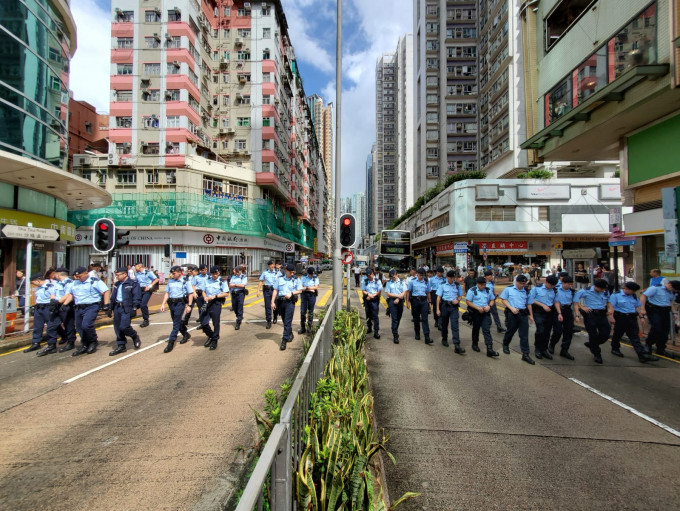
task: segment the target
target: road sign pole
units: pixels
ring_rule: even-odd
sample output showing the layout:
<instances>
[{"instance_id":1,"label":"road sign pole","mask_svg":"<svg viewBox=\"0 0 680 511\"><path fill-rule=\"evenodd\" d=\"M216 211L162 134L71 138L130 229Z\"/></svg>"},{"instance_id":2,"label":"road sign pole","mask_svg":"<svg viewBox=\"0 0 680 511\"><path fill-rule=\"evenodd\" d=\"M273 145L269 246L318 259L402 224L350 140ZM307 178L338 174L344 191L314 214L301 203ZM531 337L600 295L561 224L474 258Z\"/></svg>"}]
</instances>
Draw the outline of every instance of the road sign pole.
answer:
<instances>
[{"instance_id":1,"label":"road sign pole","mask_svg":"<svg viewBox=\"0 0 680 511\"><path fill-rule=\"evenodd\" d=\"M29 330L30 314L30 301L31 293L30 295L31 281L31 268L32 266L31 261L33 240L29 238L26 245L25 268L25 284L24 289L25 293L24 308L24 331L26 334ZM27 226L32 228L32 224L30 221Z\"/></svg>"},{"instance_id":2,"label":"road sign pole","mask_svg":"<svg viewBox=\"0 0 680 511\"><path fill-rule=\"evenodd\" d=\"M337 0L336 11L336 79L335 124L336 128L335 133L335 169L334 198L335 214L333 220L333 225L335 232L335 241L333 253L333 295L342 294L342 275L340 239L340 225L339 221L341 214L341 111L342 89L342 0ZM339 303L341 303L341 295L339 299Z\"/></svg>"},{"instance_id":3,"label":"road sign pole","mask_svg":"<svg viewBox=\"0 0 680 511\"><path fill-rule=\"evenodd\" d=\"M347 288L346 309L349 313L350 309L350 270L351 264L346 264L347 270L347 276L346 278L347 282L346 284Z\"/></svg>"}]
</instances>

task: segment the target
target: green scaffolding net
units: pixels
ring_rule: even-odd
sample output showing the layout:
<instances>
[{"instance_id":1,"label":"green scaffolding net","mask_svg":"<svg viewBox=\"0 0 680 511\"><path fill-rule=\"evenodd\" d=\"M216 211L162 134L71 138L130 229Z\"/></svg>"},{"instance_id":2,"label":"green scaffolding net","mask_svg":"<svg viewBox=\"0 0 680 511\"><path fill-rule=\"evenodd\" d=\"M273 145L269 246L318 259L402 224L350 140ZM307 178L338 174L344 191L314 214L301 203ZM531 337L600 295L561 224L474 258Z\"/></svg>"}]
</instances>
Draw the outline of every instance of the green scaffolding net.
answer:
<instances>
[{"instance_id":1,"label":"green scaffolding net","mask_svg":"<svg viewBox=\"0 0 680 511\"><path fill-rule=\"evenodd\" d=\"M161 192L150 194L128 193L112 193L112 204L106 208L68 212L68 220L77 227L92 226L97 219L103 217L110 218L120 227L201 227L221 230L225 232L261 237L265 237L269 234L276 235L311 249L316 235L315 229L307 223L297 219L284 208L273 204L270 200L258 199L254 201L246 201L223 197L216 197L206 194L170 192Z\"/></svg>"}]
</instances>

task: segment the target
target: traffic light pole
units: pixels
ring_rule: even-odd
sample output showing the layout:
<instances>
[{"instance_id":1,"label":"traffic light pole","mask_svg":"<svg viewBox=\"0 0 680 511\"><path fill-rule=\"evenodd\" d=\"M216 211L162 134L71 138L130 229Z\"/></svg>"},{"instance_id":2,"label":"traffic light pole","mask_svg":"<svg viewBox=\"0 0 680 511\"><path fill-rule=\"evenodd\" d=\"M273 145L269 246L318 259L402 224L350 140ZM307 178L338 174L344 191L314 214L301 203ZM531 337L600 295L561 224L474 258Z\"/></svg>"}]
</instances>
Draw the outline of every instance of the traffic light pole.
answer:
<instances>
[{"instance_id":1,"label":"traffic light pole","mask_svg":"<svg viewBox=\"0 0 680 511\"><path fill-rule=\"evenodd\" d=\"M336 94L335 113L336 117L335 130L335 184L334 203L335 213L333 222L336 235L333 252L333 295L340 295L339 299L341 302L342 294L342 268L340 242L340 224L339 220L341 215L341 116L342 78L342 0L337 0L336 27Z\"/></svg>"}]
</instances>

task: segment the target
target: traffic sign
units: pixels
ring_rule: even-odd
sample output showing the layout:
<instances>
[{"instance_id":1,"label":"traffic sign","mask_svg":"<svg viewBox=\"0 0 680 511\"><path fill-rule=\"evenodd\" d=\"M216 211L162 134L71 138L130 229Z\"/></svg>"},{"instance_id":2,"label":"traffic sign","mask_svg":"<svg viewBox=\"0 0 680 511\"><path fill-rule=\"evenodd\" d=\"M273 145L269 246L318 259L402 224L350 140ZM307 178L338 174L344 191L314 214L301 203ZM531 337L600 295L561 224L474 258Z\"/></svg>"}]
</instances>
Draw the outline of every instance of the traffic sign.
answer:
<instances>
[{"instance_id":1,"label":"traffic sign","mask_svg":"<svg viewBox=\"0 0 680 511\"><path fill-rule=\"evenodd\" d=\"M565 259L593 259L601 257L601 251L598 246L598 248L594 248L574 249L563 250L562 257Z\"/></svg>"},{"instance_id":2,"label":"traffic sign","mask_svg":"<svg viewBox=\"0 0 680 511\"><path fill-rule=\"evenodd\" d=\"M619 246L631 246L636 244L636 239L631 237L633 239L623 239L611 240L609 241L609 245L610 247Z\"/></svg>"},{"instance_id":3,"label":"traffic sign","mask_svg":"<svg viewBox=\"0 0 680 511\"><path fill-rule=\"evenodd\" d=\"M295 250L295 245L292 243L287 243L285 246L285 252L290 253L294 252Z\"/></svg>"},{"instance_id":4,"label":"traffic sign","mask_svg":"<svg viewBox=\"0 0 680 511\"><path fill-rule=\"evenodd\" d=\"M2 237L17 239L27 239L45 241L57 241L60 235L58 231L54 229L49 229L25 226L5 224L0 224L1 227L0 232Z\"/></svg>"},{"instance_id":5,"label":"traffic sign","mask_svg":"<svg viewBox=\"0 0 680 511\"><path fill-rule=\"evenodd\" d=\"M352 252L348 250L348 251L344 253L344 258L343 256L342 264L351 264L353 260L353 254Z\"/></svg>"}]
</instances>

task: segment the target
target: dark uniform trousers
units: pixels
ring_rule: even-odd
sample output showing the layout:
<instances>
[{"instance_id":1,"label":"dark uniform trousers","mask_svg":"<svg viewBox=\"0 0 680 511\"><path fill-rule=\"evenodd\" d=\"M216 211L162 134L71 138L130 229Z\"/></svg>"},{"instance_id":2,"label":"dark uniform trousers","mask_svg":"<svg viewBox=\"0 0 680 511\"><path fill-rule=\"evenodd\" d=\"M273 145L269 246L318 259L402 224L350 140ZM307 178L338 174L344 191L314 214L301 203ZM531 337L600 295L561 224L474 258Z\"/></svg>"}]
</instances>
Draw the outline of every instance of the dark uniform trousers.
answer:
<instances>
[{"instance_id":1,"label":"dark uniform trousers","mask_svg":"<svg viewBox=\"0 0 680 511\"><path fill-rule=\"evenodd\" d=\"M313 321L313 315L317 297L315 293L306 291L301 294L301 323L303 327L307 319L308 326L311 328Z\"/></svg>"},{"instance_id":2,"label":"dark uniform trousers","mask_svg":"<svg viewBox=\"0 0 680 511\"><path fill-rule=\"evenodd\" d=\"M606 310L602 309L592 309L591 313L582 313L585 327L589 337L589 349L593 355L598 356L601 354L601 350L600 345L607 342L611 329L609 322L606 316Z\"/></svg>"},{"instance_id":3,"label":"dark uniform trousers","mask_svg":"<svg viewBox=\"0 0 680 511\"><path fill-rule=\"evenodd\" d=\"M271 298L273 294L273 286L264 285L263 288L264 303L265 311L265 317L267 322L272 322L272 315Z\"/></svg>"},{"instance_id":4,"label":"dark uniform trousers","mask_svg":"<svg viewBox=\"0 0 680 511\"><path fill-rule=\"evenodd\" d=\"M126 345L126 337L133 338L137 336L137 332L131 327L131 311L126 312L122 302L116 302L113 312L113 321L114 331L116 335L117 345Z\"/></svg>"},{"instance_id":5,"label":"dark uniform trousers","mask_svg":"<svg viewBox=\"0 0 680 511\"><path fill-rule=\"evenodd\" d=\"M528 337L529 327L529 313L527 309L519 309L518 314L514 314L508 307L505 310L506 331L503 338L503 346L509 346L514 335L517 331L519 334L520 344L520 348L523 354L530 354L530 349Z\"/></svg>"},{"instance_id":6,"label":"dark uniform trousers","mask_svg":"<svg viewBox=\"0 0 680 511\"><path fill-rule=\"evenodd\" d=\"M441 325L442 341L448 341L448 326L451 326L451 337L453 344L460 344L459 329L459 306L443 300L440 305L441 313Z\"/></svg>"},{"instance_id":7,"label":"dark uniform trousers","mask_svg":"<svg viewBox=\"0 0 680 511\"><path fill-rule=\"evenodd\" d=\"M48 345L52 346L56 344L57 327L59 324L59 318L54 319L50 311L50 304L37 304L34 309L32 344L39 344L42 340L43 329L47 326L46 331Z\"/></svg>"},{"instance_id":8,"label":"dark uniform trousers","mask_svg":"<svg viewBox=\"0 0 680 511\"><path fill-rule=\"evenodd\" d=\"M97 334L95 328L95 321L99 308L99 301L98 303L75 305L75 327L79 335L83 346L88 346L98 340Z\"/></svg>"},{"instance_id":9,"label":"dark uniform trousers","mask_svg":"<svg viewBox=\"0 0 680 511\"><path fill-rule=\"evenodd\" d=\"M361 273L354 273L355 281L355 286L358 287L360 286L360 281Z\"/></svg>"},{"instance_id":10,"label":"dark uniform trousers","mask_svg":"<svg viewBox=\"0 0 680 511\"><path fill-rule=\"evenodd\" d=\"M479 333L481 328L487 348L492 348L493 344L493 340L490 331L492 321L490 312L480 312L471 308L469 308L473 320L472 333L472 344L477 345L479 341Z\"/></svg>"},{"instance_id":11,"label":"dark uniform trousers","mask_svg":"<svg viewBox=\"0 0 680 511\"><path fill-rule=\"evenodd\" d=\"M144 291L142 288L141 302L140 306L142 317L144 321L149 321L149 311L148 304L151 297L153 293L152 291Z\"/></svg>"},{"instance_id":12,"label":"dark uniform trousers","mask_svg":"<svg viewBox=\"0 0 680 511\"><path fill-rule=\"evenodd\" d=\"M422 322L422 328L424 335L429 336L430 332L428 319L429 309L429 304L425 296L420 297L412 296L410 297L411 311L414 323L414 329L416 337L420 335L421 325Z\"/></svg>"},{"instance_id":13,"label":"dark uniform trousers","mask_svg":"<svg viewBox=\"0 0 680 511\"><path fill-rule=\"evenodd\" d=\"M292 324L294 316L295 304L291 300L285 299L281 299L280 304L276 306L279 313L283 320L283 331L282 338L287 341L291 340L293 336L292 331Z\"/></svg>"},{"instance_id":14,"label":"dark uniform trousers","mask_svg":"<svg viewBox=\"0 0 680 511\"><path fill-rule=\"evenodd\" d=\"M185 336L188 333L187 328L183 321L183 316L186 304L183 298L176 299L168 299L169 310L173 324L173 327L169 336L169 341L173 342L177 340L178 332ZM171 300L177 300L172 302Z\"/></svg>"},{"instance_id":15,"label":"dark uniform trousers","mask_svg":"<svg viewBox=\"0 0 680 511\"><path fill-rule=\"evenodd\" d=\"M76 333L74 313L73 305L71 304L66 306L62 305L58 312L52 314L55 318L63 327L63 334L59 334L69 343L75 343L76 337Z\"/></svg>"},{"instance_id":16,"label":"dark uniform trousers","mask_svg":"<svg viewBox=\"0 0 680 511\"><path fill-rule=\"evenodd\" d=\"M232 294L232 307L236 315L236 322L241 324L243 317L243 309L245 297L245 291L241 290L242 291L234 291Z\"/></svg>"},{"instance_id":17,"label":"dark uniform trousers","mask_svg":"<svg viewBox=\"0 0 680 511\"><path fill-rule=\"evenodd\" d=\"M388 298L388 308L390 313L391 321L391 330L394 335L398 335L398 330L403 313L404 306L403 299L400 299L398 304L395 304L395 298Z\"/></svg>"},{"instance_id":18,"label":"dark uniform trousers","mask_svg":"<svg viewBox=\"0 0 680 511\"><path fill-rule=\"evenodd\" d=\"M441 327L441 316L437 314L436 307L433 307L433 318L434 324L436 328ZM431 303L436 305L437 297L436 291L430 291Z\"/></svg>"},{"instance_id":19,"label":"dark uniform trousers","mask_svg":"<svg viewBox=\"0 0 680 511\"><path fill-rule=\"evenodd\" d=\"M282 298L277 296L277 297L275 301L275 308L272 314L273 318L273 320L276 320L278 316L279 317L284 318L283 309L283 300Z\"/></svg>"},{"instance_id":20,"label":"dark uniform trousers","mask_svg":"<svg viewBox=\"0 0 680 511\"><path fill-rule=\"evenodd\" d=\"M194 306L197 306L199 309L199 321L201 318L200 307L203 303L202 292L201 292L199 297L199 290L196 290L196 296L189 307L191 309L186 313L184 315L183 320L186 326L187 325L193 312Z\"/></svg>"},{"instance_id":21,"label":"dark uniform trousers","mask_svg":"<svg viewBox=\"0 0 680 511\"><path fill-rule=\"evenodd\" d=\"M611 345L612 350L620 350L620 342L623 335L627 335L637 354L641 354L646 353L646 349L642 344L639 336L638 313L622 313L615 310L614 315L615 322Z\"/></svg>"},{"instance_id":22,"label":"dark uniform trousers","mask_svg":"<svg viewBox=\"0 0 680 511\"><path fill-rule=\"evenodd\" d=\"M502 325L499 316L498 311L495 300L494 301L490 307L490 313L498 329L502 329Z\"/></svg>"},{"instance_id":23,"label":"dark uniform trousers","mask_svg":"<svg viewBox=\"0 0 680 511\"><path fill-rule=\"evenodd\" d=\"M557 313L555 313L552 334L549 342L551 347L555 347L562 337L561 349L565 350L569 350L574 331L574 316L572 306L561 304L561 310L563 318L561 323L557 318Z\"/></svg>"},{"instance_id":24,"label":"dark uniform trousers","mask_svg":"<svg viewBox=\"0 0 680 511\"><path fill-rule=\"evenodd\" d=\"M657 353L662 353L666 348L667 340L670 332L671 322L671 308L656 306L647 301L647 313L650 325L650 330L648 334L646 342L650 352L655 343Z\"/></svg>"},{"instance_id":25,"label":"dark uniform trousers","mask_svg":"<svg viewBox=\"0 0 680 511\"><path fill-rule=\"evenodd\" d=\"M379 313L378 315L379 296L372 300L369 300L364 297L364 307L367 320L367 327L375 332L379 332Z\"/></svg>"},{"instance_id":26,"label":"dark uniform trousers","mask_svg":"<svg viewBox=\"0 0 680 511\"><path fill-rule=\"evenodd\" d=\"M201 319L201 327L205 334L210 338L215 338L219 339L220 333L220 321L222 306L224 302L224 299L215 299L207 303L207 308ZM209 326L212 320L212 328Z\"/></svg>"},{"instance_id":27,"label":"dark uniform trousers","mask_svg":"<svg viewBox=\"0 0 680 511\"><path fill-rule=\"evenodd\" d=\"M555 310L552 306L549 311L545 311L541 306L533 306L533 315L536 329L534 347L536 351L541 352L547 351L555 317Z\"/></svg>"}]
</instances>

